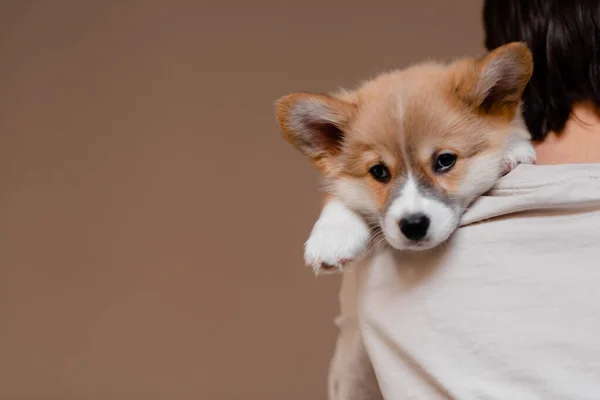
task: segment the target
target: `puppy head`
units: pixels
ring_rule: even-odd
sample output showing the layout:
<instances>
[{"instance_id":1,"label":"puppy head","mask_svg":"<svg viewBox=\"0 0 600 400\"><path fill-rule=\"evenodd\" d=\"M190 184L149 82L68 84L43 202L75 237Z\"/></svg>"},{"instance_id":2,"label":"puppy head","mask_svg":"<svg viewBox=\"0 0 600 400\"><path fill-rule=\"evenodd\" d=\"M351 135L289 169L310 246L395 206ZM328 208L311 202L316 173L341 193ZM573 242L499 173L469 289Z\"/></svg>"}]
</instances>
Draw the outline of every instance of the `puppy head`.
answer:
<instances>
[{"instance_id":1,"label":"puppy head","mask_svg":"<svg viewBox=\"0 0 600 400\"><path fill-rule=\"evenodd\" d=\"M355 90L329 94L297 93L282 97L276 104L278 122L285 137L294 146L313 161L325 179L328 191L380 228L389 244L398 249L426 249L436 246L447 239L456 228L463 210L478 196L489 190L500 176L506 143L514 128L513 122L518 116L521 95L532 74L532 57L525 44L513 43L499 48L484 57L460 59L450 64L427 63L381 75L365 83Z\"/></svg>"}]
</instances>

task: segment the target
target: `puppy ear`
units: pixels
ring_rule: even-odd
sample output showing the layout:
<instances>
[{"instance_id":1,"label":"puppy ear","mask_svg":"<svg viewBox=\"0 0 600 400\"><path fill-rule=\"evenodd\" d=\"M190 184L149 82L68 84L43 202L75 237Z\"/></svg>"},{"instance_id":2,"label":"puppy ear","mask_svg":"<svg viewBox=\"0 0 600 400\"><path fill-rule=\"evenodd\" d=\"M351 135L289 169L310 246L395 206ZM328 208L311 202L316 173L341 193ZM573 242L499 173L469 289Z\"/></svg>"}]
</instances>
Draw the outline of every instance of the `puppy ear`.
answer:
<instances>
[{"instance_id":1,"label":"puppy ear","mask_svg":"<svg viewBox=\"0 0 600 400\"><path fill-rule=\"evenodd\" d=\"M526 44L515 42L499 47L481 58L475 61L471 76L467 77L470 84L466 85L468 92L467 99L483 113L509 114L512 118L520 102L523 92L533 73L533 61L531 53Z\"/></svg>"},{"instance_id":2,"label":"puppy ear","mask_svg":"<svg viewBox=\"0 0 600 400\"><path fill-rule=\"evenodd\" d=\"M323 94L297 93L285 96L276 101L276 110L278 123L286 139L295 147L314 161L324 158L337 155L340 151L348 125L355 112L356 108L353 104L335 97Z\"/></svg>"}]
</instances>

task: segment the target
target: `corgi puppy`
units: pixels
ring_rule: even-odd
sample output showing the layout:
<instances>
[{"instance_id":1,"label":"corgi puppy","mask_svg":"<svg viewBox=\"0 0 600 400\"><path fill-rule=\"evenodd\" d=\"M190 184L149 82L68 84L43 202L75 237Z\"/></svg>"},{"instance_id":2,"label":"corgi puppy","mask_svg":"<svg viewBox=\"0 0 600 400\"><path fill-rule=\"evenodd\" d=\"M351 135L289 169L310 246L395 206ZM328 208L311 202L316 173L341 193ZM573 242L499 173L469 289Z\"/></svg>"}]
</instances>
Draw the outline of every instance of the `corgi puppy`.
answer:
<instances>
[{"instance_id":1,"label":"corgi puppy","mask_svg":"<svg viewBox=\"0 0 600 400\"><path fill-rule=\"evenodd\" d=\"M534 163L535 153L520 111L521 96L533 72L532 55L524 43L510 43L478 58L462 58L448 64L429 62L382 74L364 83L354 90L328 94L296 93L281 97L276 103L277 120L285 138L315 164L324 179L328 199L305 247L305 261L316 273L341 270L344 265L361 257L377 237L397 250L424 250L432 248L447 240L457 227L464 211L477 197L488 191L503 174L520 163Z\"/></svg>"}]
</instances>

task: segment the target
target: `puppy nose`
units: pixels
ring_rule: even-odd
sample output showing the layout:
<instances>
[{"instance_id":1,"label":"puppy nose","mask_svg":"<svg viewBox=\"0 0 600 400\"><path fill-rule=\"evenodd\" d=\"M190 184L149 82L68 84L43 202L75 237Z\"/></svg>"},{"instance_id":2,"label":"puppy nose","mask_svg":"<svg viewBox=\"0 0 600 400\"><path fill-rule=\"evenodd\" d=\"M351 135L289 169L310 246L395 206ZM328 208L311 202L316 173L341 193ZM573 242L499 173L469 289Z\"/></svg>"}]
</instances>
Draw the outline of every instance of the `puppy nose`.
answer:
<instances>
[{"instance_id":1,"label":"puppy nose","mask_svg":"<svg viewBox=\"0 0 600 400\"><path fill-rule=\"evenodd\" d=\"M404 236L410 240L417 241L422 239L426 236L430 223L430 219L425 215L421 213L415 213L407 216L401 219L399 223L400 229Z\"/></svg>"}]
</instances>

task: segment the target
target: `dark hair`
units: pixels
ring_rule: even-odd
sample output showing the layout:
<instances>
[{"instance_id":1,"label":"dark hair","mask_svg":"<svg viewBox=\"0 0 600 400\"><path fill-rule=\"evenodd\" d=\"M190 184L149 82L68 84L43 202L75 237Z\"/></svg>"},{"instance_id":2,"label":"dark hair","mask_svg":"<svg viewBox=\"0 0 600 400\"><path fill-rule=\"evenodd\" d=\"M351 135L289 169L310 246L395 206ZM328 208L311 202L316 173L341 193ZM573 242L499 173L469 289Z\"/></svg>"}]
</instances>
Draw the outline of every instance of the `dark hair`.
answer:
<instances>
[{"instance_id":1,"label":"dark hair","mask_svg":"<svg viewBox=\"0 0 600 400\"><path fill-rule=\"evenodd\" d=\"M532 52L534 61L534 70L533 75L523 94L524 118L534 140L542 140L549 131L561 132L571 113L573 105L578 102L590 101L600 107L600 1L590 0L485 0L483 15L486 47L491 50L510 42L518 41L526 43Z\"/></svg>"}]
</instances>

